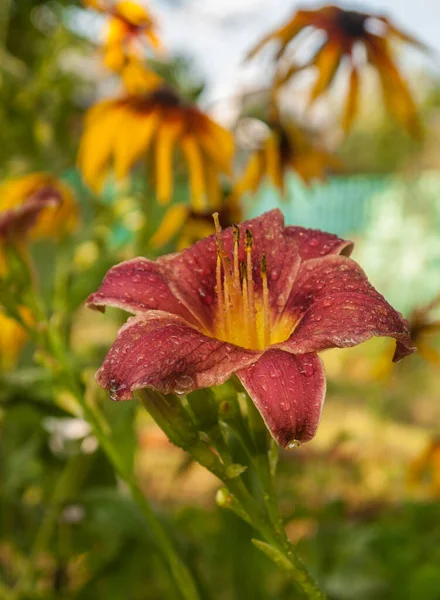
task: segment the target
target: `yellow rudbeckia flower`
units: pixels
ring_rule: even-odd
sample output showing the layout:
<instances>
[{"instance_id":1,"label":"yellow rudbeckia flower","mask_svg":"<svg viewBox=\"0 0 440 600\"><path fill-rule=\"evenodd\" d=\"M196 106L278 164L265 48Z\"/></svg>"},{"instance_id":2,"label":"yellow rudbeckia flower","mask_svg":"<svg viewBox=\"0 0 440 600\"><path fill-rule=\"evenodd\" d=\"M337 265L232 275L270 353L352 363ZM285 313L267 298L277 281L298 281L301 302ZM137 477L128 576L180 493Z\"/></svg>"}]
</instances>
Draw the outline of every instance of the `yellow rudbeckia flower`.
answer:
<instances>
[{"instance_id":1,"label":"yellow rudbeckia flower","mask_svg":"<svg viewBox=\"0 0 440 600\"><path fill-rule=\"evenodd\" d=\"M284 195L286 191L285 186L285 176L290 171L296 173L307 185L314 180L324 180L327 169L336 169L340 166L336 158L327 152L313 145L304 132L291 122L282 123L278 120L268 124L270 131L257 149L251 153L243 172L236 182L234 188L234 195L239 197L248 192L255 194L266 176L270 182Z\"/></svg>"},{"instance_id":2,"label":"yellow rudbeckia flower","mask_svg":"<svg viewBox=\"0 0 440 600\"><path fill-rule=\"evenodd\" d=\"M59 199L59 202L48 205L39 214L34 224L29 230L28 236L32 239L40 239L45 237L60 238L73 232L78 224L78 209L72 192L69 186L50 174L42 172L36 172L18 178L14 178L0 184L0 215L5 211L16 210L35 196L49 192Z\"/></svg>"},{"instance_id":3,"label":"yellow rudbeckia flower","mask_svg":"<svg viewBox=\"0 0 440 600\"><path fill-rule=\"evenodd\" d=\"M14 244L23 250L27 239L39 239L47 237L58 239L73 232L78 223L78 209L72 192L68 186L49 173L37 172L17 178L10 179L0 185L0 276L7 271L6 259L2 247L6 240L14 239Z\"/></svg>"},{"instance_id":4,"label":"yellow rudbeckia flower","mask_svg":"<svg viewBox=\"0 0 440 600\"><path fill-rule=\"evenodd\" d=\"M146 42L156 51L162 50L162 46L156 32L156 24L147 11L137 3L130 0L121 0L117 2L113 2L106 0L83 0L84 5L107 15L109 19L103 47L104 53L104 61L107 67L115 71L120 71L124 66L127 59L142 57L142 49Z\"/></svg>"},{"instance_id":5,"label":"yellow rudbeckia flower","mask_svg":"<svg viewBox=\"0 0 440 600\"><path fill-rule=\"evenodd\" d=\"M234 147L233 137L230 132L217 124L194 105L186 102L173 90L164 84L147 93L131 95L118 99L101 101L90 109L86 117L85 128L79 151L78 164L86 181L95 191L99 191L112 162L117 180L125 178L136 163L143 158L154 176L158 203L165 205L171 200L173 191L173 171L175 151L177 146L187 165L190 184L191 200L194 209L199 211L219 207L221 203L220 175L230 173Z\"/></svg>"},{"instance_id":6,"label":"yellow rudbeckia flower","mask_svg":"<svg viewBox=\"0 0 440 600\"><path fill-rule=\"evenodd\" d=\"M425 46L412 36L396 27L387 17L343 8L332 5L326 5L309 10L301 9L295 12L289 21L263 38L248 54L248 58L252 58L269 42L277 42L275 86L277 88L287 82L299 72L308 69L316 71L316 78L311 92L310 103L312 103L332 86L339 75L348 77L348 88L342 120L343 129L348 132L359 109L360 87L360 73L368 65L377 71L387 111L396 119L415 137L420 136L420 124L416 106L409 88L396 63L391 44L395 39L426 50ZM306 51L319 32L323 41L314 45L312 55L308 61L301 62L301 53Z\"/></svg>"}]
</instances>

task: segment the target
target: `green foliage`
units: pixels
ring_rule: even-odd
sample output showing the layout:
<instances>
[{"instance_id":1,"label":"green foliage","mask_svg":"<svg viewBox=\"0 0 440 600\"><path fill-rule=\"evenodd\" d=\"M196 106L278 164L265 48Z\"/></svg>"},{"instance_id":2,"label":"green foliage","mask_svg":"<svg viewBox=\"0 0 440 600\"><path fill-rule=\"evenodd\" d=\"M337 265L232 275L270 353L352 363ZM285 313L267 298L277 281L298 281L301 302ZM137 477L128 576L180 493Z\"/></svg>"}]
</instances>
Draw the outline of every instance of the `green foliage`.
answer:
<instances>
[{"instance_id":1,"label":"green foliage","mask_svg":"<svg viewBox=\"0 0 440 600\"><path fill-rule=\"evenodd\" d=\"M0 127L3 133L0 151L0 164L3 175L11 172L31 169L58 170L65 168L74 162L82 111L81 100L91 85L84 80L80 68L68 66L74 56L78 63L85 59L85 53L89 45L69 28L66 8L72 6L72 2L16 0L5 0L2 5L4 32L4 39L0 41L1 64L0 69Z\"/></svg>"}]
</instances>

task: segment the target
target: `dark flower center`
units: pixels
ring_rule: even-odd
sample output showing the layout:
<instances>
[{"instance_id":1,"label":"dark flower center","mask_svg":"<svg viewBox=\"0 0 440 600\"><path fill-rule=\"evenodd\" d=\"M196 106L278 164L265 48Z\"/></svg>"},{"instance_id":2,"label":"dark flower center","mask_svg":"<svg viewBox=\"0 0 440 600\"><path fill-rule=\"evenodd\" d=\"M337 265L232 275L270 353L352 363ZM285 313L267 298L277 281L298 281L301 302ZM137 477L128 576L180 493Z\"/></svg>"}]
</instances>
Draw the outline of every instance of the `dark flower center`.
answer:
<instances>
[{"instance_id":1,"label":"dark flower center","mask_svg":"<svg viewBox=\"0 0 440 600\"><path fill-rule=\"evenodd\" d=\"M338 23L340 27L346 35L352 38L361 38L366 34L365 26L365 22L369 16L365 14L355 11L351 11L341 10L338 15Z\"/></svg>"},{"instance_id":2,"label":"dark flower center","mask_svg":"<svg viewBox=\"0 0 440 600\"><path fill-rule=\"evenodd\" d=\"M281 163L284 164L288 162L292 159L293 153L293 148L288 136L286 132L281 128L278 130L279 136L279 150L281 159Z\"/></svg>"},{"instance_id":3,"label":"dark flower center","mask_svg":"<svg viewBox=\"0 0 440 600\"><path fill-rule=\"evenodd\" d=\"M161 86L156 90L149 95L149 97L154 104L157 104L163 107L169 107L171 108L180 106L182 104L182 100L176 92L171 88L167 86Z\"/></svg>"}]
</instances>

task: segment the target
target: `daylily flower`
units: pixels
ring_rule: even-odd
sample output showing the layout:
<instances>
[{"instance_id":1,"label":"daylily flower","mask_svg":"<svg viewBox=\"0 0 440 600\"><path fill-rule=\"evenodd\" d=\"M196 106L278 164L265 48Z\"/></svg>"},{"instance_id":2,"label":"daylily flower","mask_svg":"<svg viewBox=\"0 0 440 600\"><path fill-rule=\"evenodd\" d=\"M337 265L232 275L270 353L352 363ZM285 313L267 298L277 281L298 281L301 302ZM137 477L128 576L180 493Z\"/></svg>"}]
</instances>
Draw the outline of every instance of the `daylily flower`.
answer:
<instances>
[{"instance_id":1,"label":"daylily flower","mask_svg":"<svg viewBox=\"0 0 440 600\"><path fill-rule=\"evenodd\" d=\"M137 3L130 0L122 0L114 2L107 0L83 0L84 5L105 14L109 17L108 25L104 43L104 61L107 67L118 72L123 68L127 60L142 58L142 51L146 41L156 52L161 50L162 46L156 32L156 24L146 10Z\"/></svg>"},{"instance_id":2,"label":"daylily flower","mask_svg":"<svg viewBox=\"0 0 440 600\"><path fill-rule=\"evenodd\" d=\"M397 39L422 48L422 44L411 36L397 28L385 17L352 10L346 10L336 6L328 5L315 10L300 10L284 25L263 38L251 51L247 57L252 58L267 43L275 40L279 42L279 47L275 58L281 62L276 74L276 87L283 84L300 71L310 67L316 68L317 76L309 98L313 102L331 87L341 63L346 62L349 67L349 87L343 117L343 128L348 131L358 110L360 87L359 75L361 68L368 64L375 68L379 76L385 103L388 110L413 136L420 135L420 125L415 105L407 84L397 68L389 42ZM290 43L306 28L309 35L302 38L296 49L299 54L302 44L308 44L309 39L318 31L325 34L325 40L316 50L310 60L302 64L295 58L297 54L293 53L293 64L286 64L290 59ZM359 46L363 46L365 53L365 59L359 59Z\"/></svg>"},{"instance_id":3,"label":"daylily flower","mask_svg":"<svg viewBox=\"0 0 440 600\"><path fill-rule=\"evenodd\" d=\"M125 178L133 166L142 158L146 159L147 164L154 173L158 203L166 204L171 200L173 189L173 160L177 145L187 164L190 183L191 202L195 210L201 211L220 206L220 173L229 173L234 149L232 134L217 124L195 106L186 102L172 89L163 84L146 94L130 95L120 99L103 101L95 105L87 114L85 130L81 143L78 161L85 180L94 190L99 191L113 159L115 175L119 179Z\"/></svg>"},{"instance_id":4,"label":"daylily flower","mask_svg":"<svg viewBox=\"0 0 440 600\"><path fill-rule=\"evenodd\" d=\"M315 180L325 180L326 171L332 168L335 169L340 166L339 162L326 151L317 147L311 143L304 132L291 122L283 123L276 121L269 124L270 131L266 138L261 142L261 147L255 150L250 156L245 166L243 174L239 177L234 186L234 194L239 197L248 192L255 194L265 177L284 195L285 191L285 176L289 171L295 173L307 184Z\"/></svg>"},{"instance_id":5,"label":"daylily flower","mask_svg":"<svg viewBox=\"0 0 440 600\"><path fill-rule=\"evenodd\" d=\"M216 218L216 233L182 252L164 256L154 262L143 258L136 258L115 266L107 274L99 290L88 298L88 306L100 310L108 306L118 307L135 314L120 330L117 338L96 376L97 381L116 400L131 399L134 390L150 387L165 393L185 394L199 388L219 385L236 374L262 415L273 437L284 447L312 439L317 428L325 395L325 375L318 352L335 347L354 346L374 336L392 336L397 342L394 360L399 360L414 351L404 320L369 283L362 269L348 257L353 245L333 235L299 227L285 227L281 211L274 210L257 218L222 231Z\"/></svg>"}]
</instances>

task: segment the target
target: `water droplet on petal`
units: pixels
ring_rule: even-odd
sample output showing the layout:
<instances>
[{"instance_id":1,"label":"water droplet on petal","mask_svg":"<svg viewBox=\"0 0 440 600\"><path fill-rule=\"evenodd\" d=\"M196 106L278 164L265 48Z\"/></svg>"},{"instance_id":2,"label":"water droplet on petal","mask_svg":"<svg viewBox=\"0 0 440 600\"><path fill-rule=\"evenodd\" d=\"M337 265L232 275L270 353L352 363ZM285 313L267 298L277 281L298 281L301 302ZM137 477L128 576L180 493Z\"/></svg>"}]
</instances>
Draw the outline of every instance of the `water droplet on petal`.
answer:
<instances>
[{"instance_id":1,"label":"water droplet on petal","mask_svg":"<svg viewBox=\"0 0 440 600\"><path fill-rule=\"evenodd\" d=\"M300 446L301 444L301 442L299 440L295 439L288 443L287 448L290 449L294 449Z\"/></svg>"}]
</instances>

